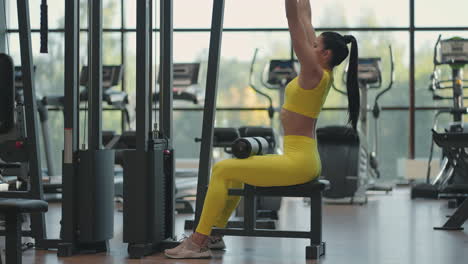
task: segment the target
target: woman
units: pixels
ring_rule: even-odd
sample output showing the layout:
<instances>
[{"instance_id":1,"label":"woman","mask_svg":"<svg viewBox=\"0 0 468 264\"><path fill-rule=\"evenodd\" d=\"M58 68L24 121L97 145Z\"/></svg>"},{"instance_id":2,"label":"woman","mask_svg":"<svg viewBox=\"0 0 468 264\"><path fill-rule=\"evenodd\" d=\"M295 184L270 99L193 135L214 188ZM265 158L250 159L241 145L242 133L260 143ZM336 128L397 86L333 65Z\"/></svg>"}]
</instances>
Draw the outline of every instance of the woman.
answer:
<instances>
[{"instance_id":1,"label":"woman","mask_svg":"<svg viewBox=\"0 0 468 264\"><path fill-rule=\"evenodd\" d=\"M244 183L256 186L284 186L301 184L311 181L320 175L321 165L315 134L316 122L332 83L332 70L337 66L347 57L349 52L347 44L351 43L351 51L347 81L349 121L355 130L359 114L359 92L357 76L357 66L358 54L356 38L350 36L345 36L332 32L324 32L317 38L311 22L311 9L309 0L285 0L288 23L294 50L301 65L301 71L297 78L291 81L286 88L285 101L281 113L281 119L284 130L284 155L253 156L247 159L230 159L221 161L214 165L211 178L202 213L196 232L174 249L165 250L166 256L170 258L207 258L211 256L210 249L221 249L225 247L221 237L210 237L212 227L225 227L231 214L238 205L240 197L228 196L228 188L241 188Z\"/></svg>"}]
</instances>

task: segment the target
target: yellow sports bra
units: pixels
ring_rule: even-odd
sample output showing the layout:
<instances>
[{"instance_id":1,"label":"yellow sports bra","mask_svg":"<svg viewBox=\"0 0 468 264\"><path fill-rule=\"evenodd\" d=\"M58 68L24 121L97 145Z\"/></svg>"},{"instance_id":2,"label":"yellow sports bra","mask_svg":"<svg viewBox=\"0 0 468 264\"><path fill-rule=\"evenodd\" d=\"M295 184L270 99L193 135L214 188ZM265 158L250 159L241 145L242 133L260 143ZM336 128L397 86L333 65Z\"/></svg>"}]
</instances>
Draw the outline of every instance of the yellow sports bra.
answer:
<instances>
[{"instance_id":1,"label":"yellow sports bra","mask_svg":"<svg viewBox=\"0 0 468 264\"><path fill-rule=\"evenodd\" d=\"M284 109L309 117L314 118L318 117L324 103L328 94L333 80L332 81L331 73L325 70L324 69L322 78L318 85L314 88L309 90L303 89L299 84L299 77L297 77L290 82L287 86L285 92L285 102L283 106Z\"/></svg>"}]
</instances>

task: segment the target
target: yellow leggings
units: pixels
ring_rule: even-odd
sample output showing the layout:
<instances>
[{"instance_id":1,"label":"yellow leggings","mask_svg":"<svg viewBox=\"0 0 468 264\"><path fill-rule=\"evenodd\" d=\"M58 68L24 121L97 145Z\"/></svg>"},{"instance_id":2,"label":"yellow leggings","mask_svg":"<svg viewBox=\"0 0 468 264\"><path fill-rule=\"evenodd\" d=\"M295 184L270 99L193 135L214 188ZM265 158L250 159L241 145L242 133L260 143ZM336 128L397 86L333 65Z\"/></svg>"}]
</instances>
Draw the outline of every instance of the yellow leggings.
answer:
<instances>
[{"instance_id":1,"label":"yellow leggings","mask_svg":"<svg viewBox=\"0 0 468 264\"><path fill-rule=\"evenodd\" d=\"M220 161L213 166L211 179L206 196L202 213L196 232L206 235L210 235L213 227L217 227L222 228L226 227L228 220L240 201L240 196L228 196L228 189L233 188L242 188L244 183L251 185L264 187L273 186L284 186L301 184L312 180L320 175L321 169L321 164L316 141L311 138L303 136L284 136L284 155L276 155L254 156L245 159L229 159Z\"/></svg>"}]
</instances>

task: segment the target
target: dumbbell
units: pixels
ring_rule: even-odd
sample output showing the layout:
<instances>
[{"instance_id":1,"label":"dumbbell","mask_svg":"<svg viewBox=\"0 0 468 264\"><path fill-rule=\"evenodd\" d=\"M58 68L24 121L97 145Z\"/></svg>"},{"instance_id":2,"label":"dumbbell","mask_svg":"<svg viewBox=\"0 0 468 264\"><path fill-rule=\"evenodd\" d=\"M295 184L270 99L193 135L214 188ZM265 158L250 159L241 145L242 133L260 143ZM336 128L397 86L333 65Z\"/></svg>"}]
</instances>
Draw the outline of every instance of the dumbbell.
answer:
<instances>
[{"instance_id":1,"label":"dumbbell","mask_svg":"<svg viewBox=\"0 0 468 264\"><path fill-rule=\"evenodd\" d=\"M243 138L239 138L232 143L231 150L232 148L232 153L236 158L243 159L256 155L263 155L267 153L269 148L269 142L265 138L261 137L247 137Z\"/></svg>"}]
</instances>

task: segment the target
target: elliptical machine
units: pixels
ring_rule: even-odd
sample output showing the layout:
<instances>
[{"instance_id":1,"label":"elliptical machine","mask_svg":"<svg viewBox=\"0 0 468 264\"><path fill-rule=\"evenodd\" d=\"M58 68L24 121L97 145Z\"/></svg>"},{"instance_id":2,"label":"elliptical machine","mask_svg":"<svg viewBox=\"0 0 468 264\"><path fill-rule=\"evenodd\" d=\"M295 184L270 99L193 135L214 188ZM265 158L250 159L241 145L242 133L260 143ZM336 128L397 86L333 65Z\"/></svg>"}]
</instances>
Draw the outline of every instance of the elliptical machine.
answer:
<instances>
[{"instance_id":1,"label":"elliptical machine","mask_svg":"<svg viewBox=\"0 0 468 264\"><path fill-rule=\"evenodd\" d=\"M427 174L425 183L414 185L411 190L411 198L431 198L436 199L448 194L468 194L468 155L466 151L468 139L468 128L465 127L463 120L463 115L468 113L468 109L463 104L463 100L468 98L463 95L463 74L463 69L468 62L468 39L464 39L457 37L441 40L441 34L436 43L434 50L434 71L431 77L431 81L430 90L432 91L434 100L453 100L453 107L437 111L435 117L432 131L433 137L431 144ZM435 142L442 150L441 170L431 182L430 176L431 164ZM442 113L447 113L453 115L453 122L445 129L444 133L438 133L438 118ZM438 66L447 65L451 68L452 74L452 80L441 80L438 73ZM452 89L453 96L442 96L437 92L444 89Z\"/></svg>"},{"instance_id":2,"label":"elliptical machine","mask_svg":"<svg viewBox=\"0 0 468 264\"><path fill-rule=\"evenodd\" d=\"M371 89L378 89L382 87L382 73L380 65L381 58L359 58L358 65L358 78L361 92L360 93L361 110L357 133L351 128L347 126L328 126L317 129L318 148L322 161L322 174L325 179L329 180L331 184L331 188L324 192L325 201L333 203L354 203L363 204L367 202L367 198L366 191L383 191L387 193L392 191L393 187L375 183L380 177L380 173L377 160L378 146L378 122L381 110L378 100L393 87L394 77L394 63L392 50L390 45L389 49L390 55L390 83L386 88L376 95L372 111L375 122L372 150L370 149L368 137L369 136L368 115L368 91ZM346 91L339 90L334 84L333 88L342 95L347 95ZM346 70L343 75L343 82L345 83ZM342 166L336 166L336 164L342 164Z\"/></svg>"}]
</instances>

